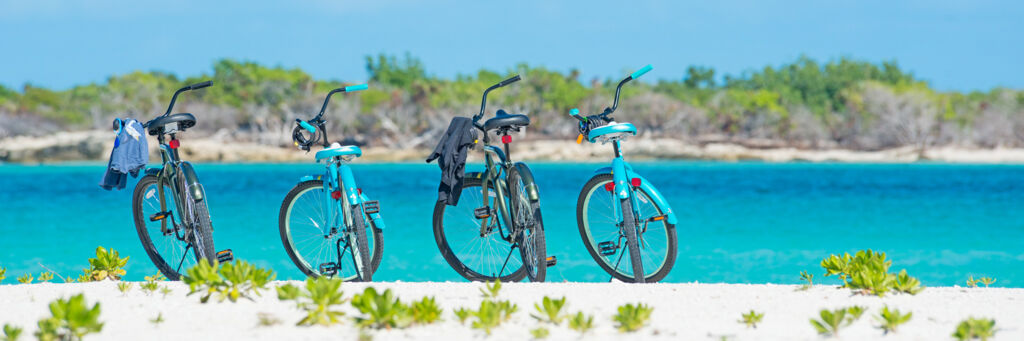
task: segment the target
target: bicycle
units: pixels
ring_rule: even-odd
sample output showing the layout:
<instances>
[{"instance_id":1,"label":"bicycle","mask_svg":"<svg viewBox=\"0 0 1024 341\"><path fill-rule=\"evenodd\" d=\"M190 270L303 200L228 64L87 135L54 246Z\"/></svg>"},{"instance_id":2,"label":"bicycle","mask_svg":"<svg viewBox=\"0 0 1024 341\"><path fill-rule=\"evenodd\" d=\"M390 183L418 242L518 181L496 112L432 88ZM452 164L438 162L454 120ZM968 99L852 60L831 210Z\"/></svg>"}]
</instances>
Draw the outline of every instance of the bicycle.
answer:
<instances>
[{"instance_id":1,"label":"bicycle","mask_svg":"<svg viewBox=\"0 0 1024 341\"><path fill-rule=\"evenodd\" d=\"M500 280L506 282L520 281L526 276L531 281L544 282L547 267L553 265L556 260L547 258L543 224L540 211L538 190L529 167L523 162L512 162L508 156L511 134L530 124L530 119L524 115L511 115L499 109L494 118L489 119L481 125L479 121L485 114L487 96L489 92L520 80L517 75L487 88L483 94L480 112L473 116L473 126L484 134L485 172L466 172L461 192L461 198L456 206L449 206L440 200L436 203L433 215L433 228L436 243L444 258L455 271L469 281L485 281ZM500 136L505 149L490 145L488 133L492 131ZM512 255L517 248L520 252L518 262Z\"/></svg>"},{"instance_id":2,"label":"bicycle","mask_svg":"<svg viewBox=\"0 0 1024 341\"><path fill-rule=\"evenodd\" d=\"M205 190L198 178L191 163L181 160L178 151L180 143L176 136L197 124L195 116L189 113L170 114L180 93L212 86L211 80L182 87L175 92L165 113L143 124L149 135L157 136L162 163L160 168L147 168L134 190L132 203L134 220L139 237L148 256L164 276L170 280L179 280L182 270L203 261L230 261L233 257L230 249L215 253L212 224L208 210ZM171 137L166 141L165 136Z\"/></svg>"},{"instance_id":3,"label":"bicycle","mask_svg":"<svg viewBox=\"0 0 1024 341\"><path fill-rule=\"evenodd\" d=\"M577 216L578 228L587 250L604 271L624 282L642 283L659 281L665 277L674 265L677 252L677 242L675 228L677 219L668 203L656 188L647 180L634 172L632 166L625 161L621 149L621 141L638 133L635 126L630 123L617 123L611 115L617 108L622 86L650 71L652 66L648 65L619 82L615 94L613 106L604 110L601 114L583 117L575 107L569 114L579 120L580 134L576 143L581 143L584 138L591 143L612 143L614 155L611 166L598 169L593 176L583 187L577 201ZM621 264L626 253L630 254L626 264Z\"/></svg>"},{"instance_id":4,"label":"bicycle","mask_svg":"<svg viewBox=\"0 0 1024 341\"><path fill-rule=\"evenodd\" d=\"M293 139L296 146L308 152L312 145L322 141L323 149L315 153L315 162L325 161L326 169L324 174L317 176L307 175L287 194L280 209L279 222L280 235L288 255L304 274L311 277L328 276L337 276L346 281L370 281L380 263L383 245L382 232L385 226L380 214L379 202L368 198L357 185L351 169L347 163L362 155L361 148L353 145L342 146L338 142L328 143L323 116L332 95L341 92L351 92L367 89L367 84L334 89L327 94L321 110L314 118L308 121L296 119L296 126L293 130ZM346 256L351 256L352 268L341 267ZM310 134L308 138L303 135L304 130Z\"/></svg>"}]
</instances>

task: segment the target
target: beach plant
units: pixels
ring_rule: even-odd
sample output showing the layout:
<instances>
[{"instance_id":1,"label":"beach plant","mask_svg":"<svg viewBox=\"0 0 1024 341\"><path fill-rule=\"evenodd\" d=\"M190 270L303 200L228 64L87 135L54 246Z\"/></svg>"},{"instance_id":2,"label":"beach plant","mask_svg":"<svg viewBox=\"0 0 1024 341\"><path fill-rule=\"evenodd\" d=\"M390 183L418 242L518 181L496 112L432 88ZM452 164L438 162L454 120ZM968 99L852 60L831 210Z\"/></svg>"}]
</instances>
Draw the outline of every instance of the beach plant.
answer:
<instances>
[{"instance_id":1,"label":"beach plant","mask_svg":"<svg viewBox=\"0 0 1024 341\"><path fill-rule=\"evenodd\" d=\"M430 324L439 321L443 312L436 302L435 297L425 297L419 301L412 302L411 307L413 322L417 324Z\"/></svg>"},{"instance_id":2,"label":"beach plant","mask_svg":"<svg viewBox=\"0 0 1024 341\"><path fill-rule=\"evenodd\" d=\"M987 277L983 277L978 280L987 287L988 287L996 282L996 280L995 278Z\"/></svg>"},{"instance_id":3,"label":"beach plant","mask_svg":"<svg viewBox=\"0 0 1024 341\"><path fill-rule=\"evenodd\" d=\"M280 324L282 321L274 315L269 313L263 312L257 313L258 323L259 326L272 326Z\"/></svg>"},{"instance_id":4,"label":"beach plant","mask_svg":"<svg viewBox=\"0 0 1024 341\"><path fill-rule=\"evenodd\" d=\"M144 279L146 281L140 284L140 288L147 296L153 293L158 290L159 286L159 282L167 279L159 272L151 276L145 276Z\"/></svg>"},{"instance_id":5,"label":"beach plant","mask_svg":"<svg viewBox=\"0 0 1024 341\"><path fill-rule=\"evenodd\" d=\"M100 281L108 279L113 280L119 280L127 273L124 269L129 258L128 256L121 258L118 251L112 249L108 250L99 245L96 250L96 257L88 260L91 267L85 271L91 281Z\"/></svg>"},{"instance_id":6,"label":"beach plant","mask_svg":"<svg viewBox=\"0 0 1024 341\"><path fill-rule=\"evenodd\" d=\"M805 282L807 282L798 289L801 290L807 290L811 288L813 284L813 279L814 275L813 274L806 271L801 271L800 276L801 280Z\"/></svg>"},{"instance_id":7,"label":"beach plant","mask_svg":"<svg viewBox=\"0 0 1024 341\"><path fill-rule=\"evenodd\" d=\"M905 270L901 270L897 277L896 276L895 290L899 292L915 295L920 292L924 289L919 280L913 277L908 275Z\"/></svg>"},{"instance_id":8,"label":"beach plant","mask_svg":"<svg viewBox=\"0 0 1024 341\"><path fill-rule=\"evenodd\" d=\"M978 283L985 285L985 287L989 287L991 284L995 283L996 279L989 277L983 277L976 279L972 275L968 278L967 282L967 286L973 288L978 287Z\"/></svg>"},{"instance_id":9,"label":"beach plant","mask_svg":"<svg viewBox=\"0 0 1024 341\"><path fill-rule=\"evenodd\" d=\"M873 294L881 297L892 291L915 294L924 289L916 278L909 276L904 269L898 274L888 273L891 265L891 260L887 260L885 252L875 252L869 249L858 251L853 257L846 253L841 256L833 254L823 259L820 265L826 270L825 277L836 275L843 283L842 287L848 288L860 293Z\"/></svg>"},{"instance_id":10,"label":"beach plant","mask_svg":"<svg viewBox=\"0 0 1024 341\"><path fill-rule=\"evenodd\" d=\"M995 326L995 320L991 319L969 317L969 318L959 323L952 336L958 340L964 341L977 339L983 341L985 341L994 336L996 331Z\"/></svg>"},{"instance_id":11,"label":"beach plant","mask_svg":"<svg viewBox=\"0 0 1024 341\"><path fill-rule=\"evenodd\" d=\"M87 274L81 274L83 275L79 275L77 279L77 282L82 283L90 282L91 281L91 277ZM88 272L88 269L82 269L87 272Z\"/></svg>"},{"instance_id":12,"label":"beach plant","mask_svg":"<svg viewBox=\"0 0 1024 341\"><path fill-rule=\"evenodd\" d=\"M172 291L169 287L165 286L164 286L160 288L160 293L161 293L163 298L166 298Z\"/></svg>"},{"instance_id":13,"label":"beach plant","mask_svg":"<svg viewBox=\"0 0 1024 341\"><path fill-rule=\"evenodd\" d=\"M23 328L12 325L6 324L3 327L3 336L0 340L5 341L17 341L20 337L23 331Z\"/></svg>"},{"instance_id":14,"label":"beach plant","mask_svg":"<svg viewBox=\"0 0 1024 341\"><path fill-rule=\"evenodd\" d=\"M454 310L454 313L461 324L465 324L465 321L471 316L472 312L472 311L464 308L461 308Z\"/></svg>"},{"instance_id":15,"label":"beach plant","mask_svg":"<svg viewBox=\"0 0 1024 341\"><path fill-rule=\"evenodd\" d=\"M888 306L884 306L881 310L878 316L874 317L879 321L881 330L882 328L885 334L892 332L896 332L899 326L909 321L912 317L912 311L905 314L901 313L898 309L889 309Z\"/></svg>"},{"instance_id":16,"label":"beach plant","mask_svg":"<svg viewBox=\"0 0 1024 341\"><path fill-rule=\"evenodd\" d=\"M646 325L654 309L644 303L635 304L627 304L617 307L617 314L613 316L613 320L618 324L616 326L620 332L633 332L641 328Z\"/></svg>"},{"instance_id":17,"label":"beach plant","mask_svg":"<svg viewBox=\"0 0 1024 341\"><path fill-rule=\"evenodd\" d=\"M533 339L546 339L549 335L550 333L548 329L543 327L538 327L530 330L530 333Z\"/></svg>"},{"instance_id":18,"label":"beach plant","mask_svg":"<svg viewBox=\"0 0 1024 341\"><path fill-rule=\"evenodd\" d=\"M24 284L28 284L33 282L34 278L31 274L26 274L21 276L17 277L17 281L20 283Z\"/></svg>"},{"instance_id":19,"label":"beach plant","mask_svg":"<svg viewBox=\"0 0 1024 341\"><path fill-rule=\"evenodd\" d=\"M49 272L41 272L38 278L38 282L42 283L47 282L48 282L54 278L54 277L53 273Z\"/></svg>"},{"instance_id":20,"label":"beach plant","mask_svg":"<svg viewBox=\"0 0 1024 341\"><path fill-rule=\"evenodd\" d=\"M119 291L124 295L125 295L129 292L133 285L133 283L131 282L119 282L117 285Z\"/></svg>"},{"instance_id":21,"label":"beach plant","mask_svg":"<svg viewBox=\"0 0 1024 341\"><path fill-rule=\"evenodd\" d=\"M60 341L81 340L83 336L101 331L104 324L99 319L101 311L99 302L89 308L82 293L66 299L57 299L49 304L51 316L38 321L39 328L35 334L40 341Z\"/></svg>"},{"instance_id":22,"label":"beach plant","mask_svg":"<svg viewBox=\"0 0 1024 341\"><path fill-rule=\"evenodd\" d=\"M497 299L499 293L502 285L500 280L496 279L495 281L491 282L485 282L485 287L480 289L484 299Z\"/></svg>"},{"instance_id":23,"label":"beach plant","mask_svg":"<svg viewBox=\"0 0 1024 341\"><path fill-rule=\"evenodd\" d=\"M1 284L6 277L5 275L6 273L6 268L4 267L0 267L0 282Z\"/></svg>"},{"instance_id":24,"label":"beach plant","mask_svg":"<svg viewBox=\"0 0 1024 341\"><path fill-rule=\"evenodd\" d=\"M151 319L150 318L150 322L156 326L157 326L165 321L163 317L162 316L162 312L160 312L155 318Z\"/></svg>"},{"instance_id":25,"label":"beach plant","mask_svg":"<svg viewBox=\"0 0 1024 341\"><path fill-rule=\"evenodd\" d=\"M589 330L593 328L593 315L585 315L581 310L574 315L570 316L568 320L568 326L569 328L578 332L582 335L589 331Z\"/></svg>"},{"instance_id":26,"label":"beach plant","mask_svg":"<svg viewBox=\"0 0 1024 341\"><path fill-rule=\"evenodd\" d=\"M469 313L476 319L472 321L471 328L484 330L487 335L490 335L492 330L504 322L509 320L512 314L518 310L518 306L506 300L501 301L491 300L485 300L481 302L479 310Z\"/></svg>"},{"instance_id":27,"label":"beach plant","mask_svg":"<svg viewBox=\"0 0 1024 341\"><path fill-rule=\"evenodd\" d=\"M855 321L860 318L864 311L863 307L855 306L853 307L843 308L832 310L824 309L819 312L820 320L811 319L810 322L820 335L838 337L840 329L851 324Z\"/></svg>"},{"instance_id":28,"label":"beach plant","mask_svg":"<svg viewBox=\"0 0 1024 341\"><path fill-rule=\"evenodd\" d=\"M378 329L405 328L412 324L413 320L413 315L411 309L396 298L391 290L387 289L380 293L373 287L367 287L362 294L356 294L351 301L351 305L364 315L355 319L356 323L361 327L366 327Z\"/></svg>"},{"instance_id":29,"label":"beach plant","mask_svg":"<svg viewBox=\"0 0 1024 341\"><path fill-rule=\"evenodd\" d=\"M216 295L219 303L225 300L236 302L240 298L246 298L252 300L253 295L259 296L261 290L267 289L266 285L276 277L272 270L259 268L245 261L240 261L221 264L215 260L212 264L208 262L200 262L191 268L187 269L182 281L189 285L190 291L189 295L200 293L200 303L207 303L212 296Z\"/></svg>"},{"instance_id":30,"label":"beach plant","mask_svg":"<svg viewBox=\"0 0 1024 341\"><path fill-rule=\"evenodd\" d=\"M531 316L539 321L548 323L558 325L567 317L563 309L567 300L564 296L560 299L552 299L549 297L545 296L539 304L534 304L537 314Z\"/></svg>"},{"instance_id":31,"label":"beach plant","mask_svg":"<svg viewBox=\"0 0 1024 341\"><path fill-rule=\"evenodd\" d=\"M340 323L340 317L344 316L344 312L334 309L346 302L340 289L342 283L341 279L323 277L307 278L304 290L289 283L276 288L279 300L286 301L295 301L298 308L306 312L306 316L296 324L301 326L318 325L327 326Z\"/></svg>"},{"instance_id":32,"label":"beach plant","mask_svg":"<svg viewBox=\"0 0 1024 341\"><path fill-rule=\"evenodd\" d=\"M748 328L752 328L756 329L758 323L762 321L764 313L759 313L751 309L750 312L741 314L741 318L738 322L745 324Z\"/></svg>"}]
</instances>

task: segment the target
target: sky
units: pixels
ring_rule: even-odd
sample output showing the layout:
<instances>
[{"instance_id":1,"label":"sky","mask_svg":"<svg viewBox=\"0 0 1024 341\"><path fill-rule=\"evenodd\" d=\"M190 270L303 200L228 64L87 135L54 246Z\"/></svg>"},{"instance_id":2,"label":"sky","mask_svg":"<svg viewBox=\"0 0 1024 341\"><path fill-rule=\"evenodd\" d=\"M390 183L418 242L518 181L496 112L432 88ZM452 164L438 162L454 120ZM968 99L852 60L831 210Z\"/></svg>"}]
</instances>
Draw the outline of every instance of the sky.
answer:
<instances>
[{"instance_id":1,"label":"sky","mask_svg":"<svg viewBox=\"0 0 1024 341\"><path fill-rule=\"evenodd\" d=\"M713 66L719 75L740 73L794 61L803 54L821 61L845 57L874 62L893 60L940 90L987 90L997 86L1024 89L1024 1L829 1L654 1L548 0L470 1L439 0L423 1L346 0L324 1L114 1L0 0L0 84L19 90L25 83L59 89L106 80L109 76L138 70L171 72L183 77L211 72L214 61L225 58L253 61L270 66L299 67L317 78L358 82L366 79L365 56L383 53L397 55L408 53L421 59L431 75L450 78L460 74L473 74L482 68L505 72L521 62L562 71L579 69L584 78L618 78L649 63L655 68L645 79L681 79L688 65Z\"/></svg>"}]
</instances>

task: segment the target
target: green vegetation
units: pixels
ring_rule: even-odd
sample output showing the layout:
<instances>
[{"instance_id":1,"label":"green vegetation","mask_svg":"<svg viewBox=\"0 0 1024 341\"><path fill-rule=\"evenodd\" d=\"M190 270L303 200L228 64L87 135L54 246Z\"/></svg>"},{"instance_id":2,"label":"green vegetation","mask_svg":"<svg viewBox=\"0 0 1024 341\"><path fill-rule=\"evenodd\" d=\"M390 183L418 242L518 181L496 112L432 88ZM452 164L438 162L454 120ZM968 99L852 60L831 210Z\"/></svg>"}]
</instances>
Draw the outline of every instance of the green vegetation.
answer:
<instances>
[{"instance_id":1,"label":"green vegetation","mask_svg":"<svg viewBox=\"0 0 1024 341\"><path fill-rule=\"evenodd\" d=\"M279 300L286 301L295 301L298 308L305 311L307 315L296 324L301 326L318 325L327 326L340 323L340 317L344 316L344 312L336 309L346 302L340 289L343 280L324 277L306 279L304 290L291 284L286 284L276 288Z\"/></svg>"},{"instance_id":2,"label":"green vegetation","mask_svg":"<svg viewBox=\"0 0 1024 341\"><path fill-rule=\"evenodd\" d=\"M810 289L813 285L813 279L814 275L806 271L801 271L800 276L801 280L807 283L803 285L798 289L801 290L806 290Z\"/></svg>"},{"instance_id":3,"label":"green vegetation","mask_svg":"<svg viewBox=\"0 0 1024 341\"><path fill-rule=\"evenodd\" d=\"M28 284L33 282L34 278L31 274L24 274L24 275L17 277L17 281L20 283L24 284Z\"/></svg>"},{"instance_id":4,"label":"green vegetation","mask_svg":"<svg viewBox=\"0 0 1024 341\"><path fill-rule=\"evenodd\" d=\"M282 323L282 321L274 315L269 313L261 312L257 314L258 321L258 325L264 327L277 325Z\"/></svg>"},{"instance_id":5,"label":"green vegetation","mask_svg":"<svg viewBox=\"0 0 1024 341\"><path fill-rule=\"evenodd\" d=\"M987 277L983 277L975 279L973 275L968 278L967 282L967 286L973 288L978 287L978 283L985 285L985 287L988 287L996 282L996 278Z\"/></svg>"},{"instance_id":6,"label":"green vegetation","mask_svg":"<svg viewBox=\"0 0 1024 341\"><path fill-rule=\"evenodd\" d=\"M0 284L2 284L3 280L6 279L6 268L4 267L0 267Z\"/></svg>"},{"instance_id":7,"label":"green vegetation","mask_svg":"<svg viewBox=\"0 0 1024 341\"><path fill-rule=\"evenodd\" d=\"M843 287L849 288L857 292L874 294L881 297L892 291L907 293L914 295L924 289L916 278L909 276L904 269L896 275L888 272L892 261L887 260L884 252L874 252L870 250L860 250L853 257L846 253L841 256L833 254L822 260L821 265L826 271L825 277L836 275L843 283Z\"/></svg>"},{"instance_id":8,"label":"green vegetation","mask_svg":"<svg viewBox=\"0 0 1024 341\"><path fill-rule=\"evenodd\" d=\"M163 317L162 316L162 312L160 312L155 318L151 319L150 320L151 323L155 325L153 326L157 326L165 321Z\"/></svg>"},{"instance_id":9,"label":"green vegetation","mask_svg":"<svg viewBox=\"0 0 1024 341\"><path fill-rule=\"evenodd\" d=\"M546 339L549 335L550 333L548 329L543 327L538 327L529 331L533 339Z\"/></svg>"},{"instance_id":10,"label":"green vegetation","mask_svg":"<svg viewBox=\"0 0 1024 341\"><path fill-rule=\"evenodd\" d=\"M100 245L96 250L96 257L89 259L90 268L85 270L89 281L100 281L108 279L113 280L119 280L124 276L126 272L123 268L127 263L129 257L120 258L118 251L112 249L108 251Z\"/></svg>"},{"instance_id":11,"label":"green vegetation","mask_svg":"<svg viewBox=\"0 0 1024 341\"><path fill-rule=\"evenodd\" d=\"M617 310L619 312L612 318L617 324L616 326L620 332L634 332L646 325L653 311L653 308L641 303L635 305L629 304L619 306Z\"/></svg>"},{"instance_id":12,"label":"green vegetation","mask_svg":"<svg viewBox=\"0 0 1024 341\"><path fill-rule=\"evenodd\" d=\"M126 295L131 289L134 283L130 282L119 282L117 285L119 291L124 295Z\"/></svg>"},{"instance_id":13,"label":"green vegetation","mask_svg":"<svg viewBox=\"0 0 1024 341\"><path fill-rule=\"evenodd\" d=\"M260 296L260 291L267 289L266 284L273 280L276 276L272 270L259 268L245 261L240 261L222 264L214 261L212 265L207 262L200 262L186 271L183 282L189 285L190 291L189 295L200 293L200 302L205 303L216 293L218 301L222 303L225 299L235 302L240 298L246 298L252 300L252 295Z\"/></svg>"},{"instance_id":14,"label":"green vegetation","mask_svg":"<svg viewBox=\"0 0 1024 341\"><path fill-rule=\"evenodd\" d=\"M880 312L879 316L875 317L881 324L880 328L885 332L883 333L896 332L898 327L899 326L909 321L912 317L912 312L910 312L903 314L897 309L890 310L886 305Z\"/></svg>"},{"instance_id":15,"label":"green vegetation","mask_svg":"<svg viewBox=\"0 0 1024 341\"><path fill-rule=\"evenodd\" d=\"M151 276L144 276L145 282L140 284L140 287L147 296L153 294L159 287L159 282L167 279L159 272Z\"/></svg>"},{"instance_id":16,"label":"green vegetation","mask_svg":"<svg viewBox=\"0 0 1024 341\"><path fill-rule=\"evenodd\" d=\"M461 324L465 324L465 321L471 316L472 312L472 311L464 308L461 308L454 310L454 313Z\"/></svg>"},{"instance_id":17,"label":"green vegetation","mask_svg":"<svg viewBox=\"0 0 1024 341\"><path fill-rule=\"evenodd\" d=\"M995 326L996 321L992 319L976 318L971 317L959 323L952 336L958 340L964 341L977 339L980 340L985 341L994 336L996 331Z\"/></svg>"},{"instance_id":18,"label":"green vegetation","mask_svg":"<svg viewBox=\"0 0 1024 341\"><path fill-rule=\"evenodd\" d=\"M492 299L496 299L500 292L501 288L501 284L500 280L496 280L493 282L489 282L485 283L485 287L480 289L482 295L485 300Z\"/></svg>"},{"instance_id":19,"label":"green vegetation","mask_svg":"<svg viewBox=\"0 0 1024 341\"><path fill-rule=\"evenodd\" d=\"M160 293L161 293L163 298L166 298L172 291L169 287L165 286L164 286L160 288Z\"/></svg>"},{"instance_id":20,"label":"green vegetation","mask_svg":"<svg viewBox=\"0 0 1024 341\"><path fill-rule=\"evenodd\" d=\"M368 327L378 329L385 328L389 329L394 328L403 328L407 327L413 323L413 315L411 309L396 298L391 290L387 289L382 293L378 293L374 287L367 287L362 294L356 294L351 302L352 306L358 310L364 316L355 318L356 323L362 327Z\"/></svg>"},{"instance_id":21,"label":"green vegetation","mask_svg":"<svg viewBox=\"0 0 1024 341\"><path fill-rule=\"evenodd\" d=\"M0 341L17 341L22 333L23 332L23 328L7 324L3 325L3 332L4 334Z\"/></svg>"},{"instance_id":22,"label":"green vegetation","mask_svg":"<svg viewBox=\"0 0 1024 341\"><path fill-rule=\"evenodd\" d=\"M548 323L558 325L567 317L563 309L566 302L565 296L560 299L552 299L546 296L544 296L540 304L534 304L537 315L530 315L539 321Z\"/></svg>"},{"instance_id":23,"label":"green vegetation","mask_svg":"<svg viewBox=\"0 0 1024 341\"><path fill-rule=\"evenodd\" d=\"M434 297L424 297L422 300L413 302L411 306L413 322L417 324L430 324L441 320L442 310L437 304Z\"/></svg>"},{"instance_id":24,"label":"green vegetation","mask_svg":"<svg viewBox=\"0 0 1024 341\"><path fill-rule=\"evenodd\" d=\"M819 312L820 320L810 319L810 322L819 334L826 336L838 337L840 330L860 318L864 311L863 307L853 306L855 307L842 308L834 310L830 310L824 309Z\"/></svg>"},{"instance_id":25,"label":"green vegetation","mask_svg":"<svg viewBox=\"0 0 1024 341\"><path fill-rule=\"evenodd\" d=\"M37 323L39 328L35 334L40 341L56 341L81 340L84 335L101 332L104 324L98 320L101 312L99 303L94 304L91 309L88 306L82 293L66 299L59 299L49 304L49 309L52 316L41 320Z\"/></svg>"},{"instance_id":26,"label":"green vegetation","mask_svg":"<svg viewBox=\"0 0 1024 341\"><path fill-rule=\"evenodd\" d=\"M762 321L764 313L758 313L752 309L749 313L742 313L741 320L737 321L744 324L749 328L753 328L756 329L758 323Z\"/></svg>"},{"instance_id":27,"label":"green vegetation","mask_svg":"<svg viewBox=\"0 0 1024 341\"><path fill-rule=\"evenodd\" d=\"M631 121L647 135L692 140L766 141L803 147L838 147L869 150L906 146L923 150L930 147L956 144L981 147L1024 146L1024 137L1017 133L1024 122L1024 91L996 88L983 92L940 92L891 61L876 63L843 58L821 62L802 56L790 63L754 69L737 75L723 75L708 67L692 66L683 74L654 73L624 89L619 119ZM132 113L146 120L162 109L173 90L190 82L212 79L217 85L181 99L181 111L205 112L210 119L201 122L195 129L212 132L225 128L245 140L284 145L287 138L265 138L262 134L290 129L296 114L311 115L330 88L350 84L335 80L317 80L301 69L263 66L252 62L224 59L213 62L212 72L184 77L161 72L136 72L109 77L106 82L78 86L59 91L29 85L13 90L0 87L0 122L13 122L0 131L2 137L107 126L115 114ZM431 76L427 66L414 56L376 55L365 58L371 89L332 99L328 128L340 134L354 136L357 132L370 143L393 148L421 147L432 138L400 138L395 137L432 137L443 131L450 116L470 114L465 107L479 101L483 89L513 73L521 74L524 81L508 90L491 94L492 108L504 108L531 113L531 131L549 138L570 137L572 121L564 113L577 105L585 113L599 112L608 103L620 76L607 79L581 79L579 70L558 71L535 65L519 64L504 70L476 70L448 79Z\"/></svg>"},{"instance_id":28,"label":"green vegetation","mask_svg":"<svg viewBox=\"0 0 1024 341\"><path fill-rule=\"evenodd\" d=\"M504 322L508 321L511 317L518 309L517 305L513 304L506 300L501 301L489 300L484 300L477 311L471 311L470 315L476 319L472 321L471 328L484 330L487 335L490 335L492 330Z\"/></svg>"},{"instance_id":29,"label":"green vegetation","mask_svg":"<svg viewBox=\"0 0 1024 341\"><path fill-rule=\"evenodd\" d=\"M54 277L53 273L49 272L41 272L37 280L41 283L48 282L54 278Z\"/></svg>"},{"instance_id":30,"label":"green vegetation","mask_svg":"<svg viewBox=\"0 0 1024 341\"><path fill-rule=\"evenodd\" d=\"M586 315L581 311L576 314L569 317L568 324L569 328L573 330L577 331L582 335L589 331L589 330L593 328L593 315Z\"/></svg>"}]
</instances>

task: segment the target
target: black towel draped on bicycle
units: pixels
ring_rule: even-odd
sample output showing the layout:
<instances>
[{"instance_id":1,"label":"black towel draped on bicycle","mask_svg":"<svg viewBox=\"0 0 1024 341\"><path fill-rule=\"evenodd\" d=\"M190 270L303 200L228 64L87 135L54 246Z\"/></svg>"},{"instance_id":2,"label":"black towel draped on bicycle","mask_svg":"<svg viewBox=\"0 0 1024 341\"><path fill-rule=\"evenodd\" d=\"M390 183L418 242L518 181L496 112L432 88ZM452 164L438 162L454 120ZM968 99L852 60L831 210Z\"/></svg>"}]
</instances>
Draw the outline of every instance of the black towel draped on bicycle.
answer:
<instances>
[{"instance_id":1,"label":"black towel draped on bicycle","mask_svg":"<svg viewBox=\"0 0 1024 341\"><path fill-rule=\"evenodd\" d=\"M477 136L471 119L464 117L454 117L451 122L446 132L425 162L430 163L436 159L442 173L438 191L438 200L452 206L457 205L463 184L466 159L470 148L476 143Z\"/></svg>"}]
</instances>

